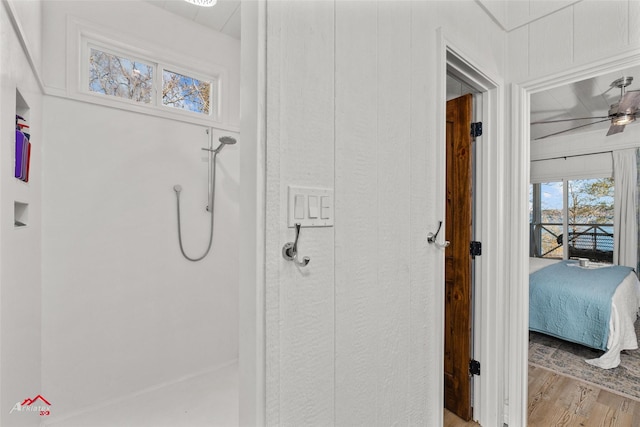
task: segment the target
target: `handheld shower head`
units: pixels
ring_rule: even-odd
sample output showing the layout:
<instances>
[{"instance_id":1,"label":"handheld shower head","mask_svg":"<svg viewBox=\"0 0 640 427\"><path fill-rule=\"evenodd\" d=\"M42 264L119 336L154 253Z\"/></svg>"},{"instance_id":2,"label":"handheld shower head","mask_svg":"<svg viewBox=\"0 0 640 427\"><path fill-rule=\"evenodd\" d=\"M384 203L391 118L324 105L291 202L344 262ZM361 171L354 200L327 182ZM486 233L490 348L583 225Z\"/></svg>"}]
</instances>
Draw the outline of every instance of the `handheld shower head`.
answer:
<instances>
[{"instance_id":1,"label":"handheld shower head","mask_svg":"<svg viewBox=\"0 0 640 427\"><path fill-rule=\"evenodd\" d=\"M219 153L224 146L227 145L232 145L237 143L237 141L235 138L228 136L223 136L219 138L220 145L214 151L215 153Z\"/></svg>"}]
</instances>

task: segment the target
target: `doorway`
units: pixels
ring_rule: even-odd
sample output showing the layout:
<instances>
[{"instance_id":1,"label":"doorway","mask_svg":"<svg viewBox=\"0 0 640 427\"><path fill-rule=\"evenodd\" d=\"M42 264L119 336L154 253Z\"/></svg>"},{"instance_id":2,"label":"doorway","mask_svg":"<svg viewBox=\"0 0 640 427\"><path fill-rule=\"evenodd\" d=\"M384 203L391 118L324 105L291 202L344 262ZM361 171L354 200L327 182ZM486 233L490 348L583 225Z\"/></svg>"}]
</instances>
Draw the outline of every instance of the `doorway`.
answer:
<instances>
[{"instance_id":1,"label":"doorway","mask_svg":"<svg viewBox=\"0 0 640 427\"><path fill-rule=\"evenodd\" d=\"M445 214L446 188L445 178L446 116L445 100L449 98L445 88L447 79L451 78L475 93L474 112L474 121L483 121L483 133L474 144L476 148L473 176L475 201L472 214L475 220L473 239L482 243L482 255L476 257L472 271L476 285L473 291L473 309L471 315L473 331L471 338L474 358L480 363L480 376L475 376L471 389L473 404L473 419L484 425L502 425L505 407L503 379L505 373L503 365L503 348L505 281L498 277L504 270L502 266L504 246L500 243L504 237L499 231L501 223L505 181L501 167L496 167L503 161L501 151L504 143L501 130L501 120L502 112L500 79L490 76L457 49L440 32L442 45L441 81L443 85L441 114L442 132L439 136L441 143L438 153L437 177L443 177L439 189L443 203L439 208L443 219ZM445 275L443 266L441 274L443 309L445 296ZM442 265L444 266L444 251L442 251ZM444 408L444 381L443 377L443 404ZM444 373L444 350L442 367Z\"/></svg>"},{"instance_id":2,"label":"doorway","mask_svg":"<svg viewBox=\"0 0 640 427\"><path fill-rule=\"evenodd\" d=\"M514 285L509 296L510 315L507 322L510 326L508 334L509 350L509 385L508 396L510 403L508 409L509 424L525 426L527 417L528 379L528 316L529 299L528 290L529 272L528 263L529 225L528 214L529 208L528 197L531 154L530 131L530 100L531 94L605 74L614 72L640 64L640 51L633 54L628 54L603 62L575 68L540 79L513 86L513 106L514 140L519 142L512 147L513 186L512 193L517 196L511 201L511 210L515 214L508 233L511 237L512 245L515 249L511 266L511 281Z\"/></svg>"}]
</instances>

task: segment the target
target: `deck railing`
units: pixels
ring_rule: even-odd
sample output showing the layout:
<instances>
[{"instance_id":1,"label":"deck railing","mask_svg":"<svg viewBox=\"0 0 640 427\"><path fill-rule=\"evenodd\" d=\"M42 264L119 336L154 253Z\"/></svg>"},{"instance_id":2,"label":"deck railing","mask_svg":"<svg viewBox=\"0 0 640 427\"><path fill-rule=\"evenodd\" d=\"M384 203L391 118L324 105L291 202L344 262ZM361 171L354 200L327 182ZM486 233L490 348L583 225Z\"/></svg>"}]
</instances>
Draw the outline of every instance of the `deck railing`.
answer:
<instances>
[{"instance_id":1,"label":"deck railing","mask_svg":"<svg viewBox=\"0 0 640 427\"><path fill-rule=\"evenodd\" d=\"M579 257L602 262L613 262L613 224L579 223L581 224L569 224L568 242L569 258ZM563 243L562 223L541 223L530 225L530 256L540 257L561 258Z\"/></svg>"}]
</instances>

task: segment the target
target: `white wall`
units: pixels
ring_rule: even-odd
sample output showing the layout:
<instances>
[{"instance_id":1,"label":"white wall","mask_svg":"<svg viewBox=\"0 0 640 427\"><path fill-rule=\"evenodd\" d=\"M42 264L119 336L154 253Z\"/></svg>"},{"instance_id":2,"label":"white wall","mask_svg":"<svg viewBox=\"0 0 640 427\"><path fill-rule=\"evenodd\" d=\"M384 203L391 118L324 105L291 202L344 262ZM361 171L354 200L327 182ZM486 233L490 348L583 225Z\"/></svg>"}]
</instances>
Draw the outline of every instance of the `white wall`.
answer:
<instances>
[{"instance_id":1,"label":"white wall","mask_svg":"<svg viewBox=\"0 0 640 427\"><path fill-rule=\"evenodd\" d=\"M542 183L556 181L560 181L564 179L585 179L611 177L613 176L613 158L611 152L605 153L553 158L531 162L530 183Z\"/></svg>"},{"instance_id":2,"label":"white wall","mask_svg":"<svg viewBox=\"0 0 640 427\"><path fill-rule=\"evenodd\" d=\"M443 333L435 325L441 324L443 294L433 278L441 253L426 244L426 235L438 225L436 182L437 129L436 106L445 99L438 99L438 27L488 73L500 76L505 65L505 35L476 2L318 2L267 2L267 82L266 361L266 420L269 425L441 425L442 373L439 369ZM293 239L293 230L286 228L286 193L288 184L335 188L335 228L303 228L300 243L300 254L312 258L308 266L301 270L281 257L282 244Z\"/></svg>"},{"instance_id":3,"label":"white wall","mask_svg":"<svg viewBox=\"0 0 640 427\"><path fill-rule=\"evenodd\" d=\"M196 264L183 259L178 246L174 184L181 184L183 238L188 255L200 255L208 245L209 217L204 209L207 202L207 164L201 148L208 144L204 126L75 100L64 80L66 62L56 57L64 57L66 41L63 35L70 15L106 28L113 18L114 2L79 2L49 2L44 6L45 34L45 84L56 96L45 97L44 129L43 248L43 390L56 406L49 423L64 425L64 418L127 398L138 392L211 370L238 358L238 233L239 145L227 146L218 157L214 243L208 258ZM117 2L116 9L126 20L146 15L151 20L120 34L134 46L139 40L159 42L163 54L200 55L235 74L239 68L239 42L185 21L167 22L163 10L141 2ZM236 110L227 117L226 130L214 130L214 141L223 134L238 137L234 124L238 124L238 78L228 80ZM206 49L190 43L192 36L212 46ZM174 30L169 38L166 29L170 24Z\"/></svg>"},{"instance_id":4,"label":"white wall","mask_svg":"<svg viewBox=\"0 0 640 427\"><path fill-rule=\"evenodd\" d=\"M15 404L41 393L41 238L41 177L42 165L41 150L43 142L42 117L42 95L36 75L30 66L28 54L35 55L39 52L40 29L37 25L40 13L40 3L30 1L28 5L20 5L18 14L15 8L16 4L2 2L0 8L0 253L0 426L37 426L40 421L39 413L8 413ZM27 118L31 126L32 146L30 180L27 184L14 178L16 93L17 89L28 106ZM16 201L28 204L28 225L19 229L14 228L14 205ZM29 40L21 39L14 29L14 24L29 36ZM22 42L32 50L26 52L22 47Z\"/></svg>"},{"instance_id":5,"label":"white wall","mask_svg":"<svg viewBox=\"0 0 640 427\"><path fill-rule=\"evenodd\" d=\"M510 80L514 82L521 82L570 69L577 66L587 64L640 47L640 2L633 0L584 0L514 30L508 33L508 72Z\"/></svg>"},{"instance_id":6,"label":"white wall","mask_svg":"<svg viewBox=\"0 0 640 427\"><path fill-rule=\"evenodd\" d=\"M631 148L635 148L640 146L640 129L636 126L632 125L625 128L625 131L614 136L607 137L602 129L574 134L566 134L540 140L532 144L530 152L532 160L593 153Z\"/></svg>"},{"instance_id":7,"label":"white wall","mask_svg":"<svg viewBox=\"0 0 640 427\"><path fill-rule=\"evenodd\" d=\"M542 0L520 0L516 1L510 0L479 0L480 3L494 18L505 30L509 31L537 20L582 0L552 0L548 1Z\"/></svg>"},{"instance_id":8,"label":"white wall","mask_svg":"<svg viewBox=\"0 0 640 427\"><path fill-rule=\"evenodd\" d=\"M68 1L55 0L43 2L43 30L45 45L43 52L43 78L48 93L64 96L71 93L77 83L68 78L75 75L79 66L77 62L68 63L68 56L62 52L74 55L76 46L67 42L75 36L75 31L71 21L86 23L95 32L99 33L103 29L120 37L124 45L144 52L153 50L163 60L177 59L179 63L174 65L197 69L219 65L226 70L227 88L239 88L240 64L239 58L230 62L229 58L238 58L240 42L224 34L212 31L198 24L143 1L115 0ZM225 115L221 125L239 127L239 96L228 95L223 101Z\"/></svg>"},{"instance_id":9,"label":"white wall","mask_svg":"<svg viewBox=\"0 0 640 427\"><path fill-rule=\"evenodd\" d=\"M7 0L7 5L11 8L11 13L21 30L21 35L20 40L28 52L31 57L33 62L33 66L41 73L42 57L42 42L41 38L42 32L42 9L39 0L32 1L16 0Z\"/></svg>"}]
</instances>

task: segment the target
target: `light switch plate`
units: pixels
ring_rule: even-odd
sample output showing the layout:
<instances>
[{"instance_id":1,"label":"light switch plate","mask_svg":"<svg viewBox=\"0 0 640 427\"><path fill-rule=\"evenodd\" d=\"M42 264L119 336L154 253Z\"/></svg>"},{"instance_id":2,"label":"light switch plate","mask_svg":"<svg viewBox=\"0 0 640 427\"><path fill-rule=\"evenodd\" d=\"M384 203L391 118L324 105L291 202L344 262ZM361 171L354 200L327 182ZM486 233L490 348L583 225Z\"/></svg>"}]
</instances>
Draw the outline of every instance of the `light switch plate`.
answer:
<instances>
[{"instance_id":1,"label":"light switch plate","mask_svg":"<svg viewBox=\"0 0 640 427\"><path fill-rule=\"evenodd\" d=\"M302 227L328 227L333 226L334 222L333 197L334 193L333 189L288 186L288 227L294 227L294 223L300 223ZM300 203L301 197L304 205L303 208L304 216L300 218ZM325 202L324 210L321 204L322 199ZM313 200L310 208L309 199Z\"/></svg>"}]
</instances>

